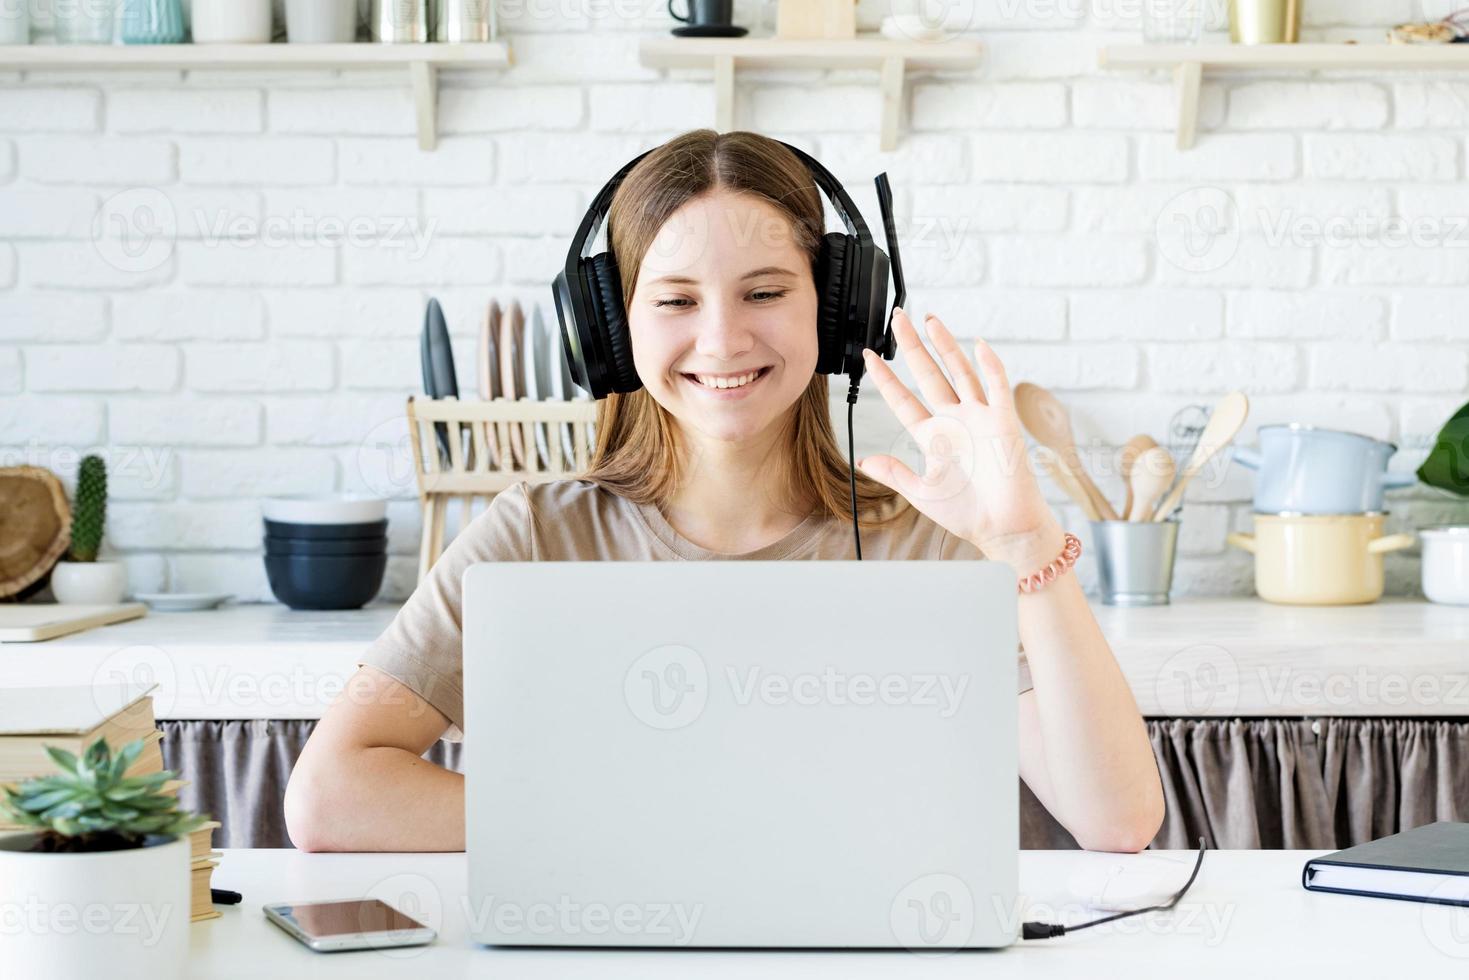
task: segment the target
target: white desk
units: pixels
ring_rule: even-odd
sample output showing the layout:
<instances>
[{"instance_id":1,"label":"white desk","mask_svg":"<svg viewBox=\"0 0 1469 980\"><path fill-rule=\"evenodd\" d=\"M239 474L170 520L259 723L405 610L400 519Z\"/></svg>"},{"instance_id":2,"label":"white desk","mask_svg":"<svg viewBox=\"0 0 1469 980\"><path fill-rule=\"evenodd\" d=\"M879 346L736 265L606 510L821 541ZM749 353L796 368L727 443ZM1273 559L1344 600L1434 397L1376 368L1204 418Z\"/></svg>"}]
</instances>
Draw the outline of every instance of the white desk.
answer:
<instances>
[{"instance_id":1,"label":"white desk","mask_svg":"<svg viewBox=\"0 0 1469 980\"><path fill-rule=\"evenodd\" d=\"M476 946L465 940L465 857L461 854L309 854L288 850L226 850L214 884L243 892L244 904L222 909L224 918L192 925L191 980L350 977L359 980L393 977L602 978L785 977L1114 977L1195 980L1201 977L1426 977L1462 975L1469 962L1469 909L1305 892L1299 883L1302 865L1315 851L1210 851L1190 895L1170 914L1153 913L1056 939L1025 943L1005 950L954 954L790 952L499 949ZM312 953L265 920L259 906L272 901L361 897L367 894L416 908L420 918L440 931L436 943L422 948L328 954ZM1025 850L1020 855L1021 885L1034 904L1028 918L1041 919L1060 907L1069 923L1092 917L1072 899L1066 881L1086 861L1128 861L1137 857ZM1153 852L1171 855L1186 878L1186 852Z\"/></svg>"},{"instance_id":2,"label":"white desk","mask_svg":"<svg viewBox=\"0 0 1469 980\"><path fill-rule=\"evenodd\" d=\"M1401 598L1348 607L1297 607L1273 605L1254 598L1181 599L1169 606L1131 609L1092 605L1145 717L1325 716L1384 717L1469 716L1469 608ZM39 643L0 643L0 677L7 686L65 685L119 678L156 679L155 706L159 719L284 719L320 717L353 672L355 659L387 626L398 607L384 603L346 612L293 612L280 605L235 605L208 612L161 614Z\"/></svg>"}]
</instances>

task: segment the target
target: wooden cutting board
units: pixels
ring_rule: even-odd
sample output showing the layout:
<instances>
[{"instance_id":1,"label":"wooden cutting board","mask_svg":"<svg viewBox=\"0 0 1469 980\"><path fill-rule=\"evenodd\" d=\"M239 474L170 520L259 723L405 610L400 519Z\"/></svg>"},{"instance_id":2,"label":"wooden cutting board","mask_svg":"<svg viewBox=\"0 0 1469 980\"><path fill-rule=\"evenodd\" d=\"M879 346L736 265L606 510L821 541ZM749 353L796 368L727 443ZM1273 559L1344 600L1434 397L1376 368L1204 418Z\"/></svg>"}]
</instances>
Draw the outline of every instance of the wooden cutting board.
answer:
<instances>
[{"instance_id":1,"label":"wooden cutting board","mask_svg":"<svg viewBox=\"0 0 1469 980\"><path fill-rule=\"evenodd\" d=\"M135 602L102 605L60 604L34 604L0 605L0 642L27 642L45 640L95 627L142 617L147 611L146 604Z\"/></svg>"}]
</instances>

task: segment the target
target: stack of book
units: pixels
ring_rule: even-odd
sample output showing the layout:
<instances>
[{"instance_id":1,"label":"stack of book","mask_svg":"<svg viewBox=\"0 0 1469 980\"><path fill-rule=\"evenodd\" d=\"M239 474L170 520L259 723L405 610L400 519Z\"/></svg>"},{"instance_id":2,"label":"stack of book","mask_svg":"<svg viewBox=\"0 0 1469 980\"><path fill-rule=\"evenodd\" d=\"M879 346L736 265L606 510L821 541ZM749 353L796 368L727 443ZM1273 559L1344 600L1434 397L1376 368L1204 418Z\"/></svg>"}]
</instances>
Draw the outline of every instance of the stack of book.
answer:
<instances>
[{"instance_id":1,"label":"stack of book","mask_svg":"<svg viewBox=\"0 0 1469 980\"><path fill-rule=\"evenodd\" d=\"M190 833L191 885L191 921L195 922L220 917L221 913L214 908L212 901L211 881L213 871L218 865L222 853L212 849L212 834L214 829L220 826L220 822L212 821Z\"/></svg>"},{"instance_id":2,"label":"stack of book","mask_svg":"<svg viewBox=\"0 0 1469 980\"><path fill-rule=\"evenodd\" d=\"M114 752L140 737L148 741L144 751L127 771L129 777L163 771L162 734L156 727L151 691L156 685L123 684L0 689L0 786L16 784L27 779L54 774L58 768L44 749L51 745L79 756L100 736ZM189 835L191 852L191 919L197 921L218 917L211 900L211 877L221 852L212 850L212 832L220 823L211 821ZM175 795L184 782L174 779L164 785L164 791ZM24 830L22 826L0 820L0 833Z\"/></svg>"}]
</instances>

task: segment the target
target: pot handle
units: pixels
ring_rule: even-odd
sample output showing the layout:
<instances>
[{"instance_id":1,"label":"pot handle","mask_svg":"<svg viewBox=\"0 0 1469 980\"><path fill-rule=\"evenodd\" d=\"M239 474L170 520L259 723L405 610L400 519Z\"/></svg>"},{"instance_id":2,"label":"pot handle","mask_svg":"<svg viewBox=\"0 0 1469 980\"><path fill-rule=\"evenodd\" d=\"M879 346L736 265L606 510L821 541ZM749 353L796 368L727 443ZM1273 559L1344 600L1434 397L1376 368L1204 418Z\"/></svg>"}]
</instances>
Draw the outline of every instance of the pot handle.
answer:
<instances>
[{"instance_id":1,"label":"pot handle","mask_svg":"<svg viewBox=\"0 0 1469 980\"><path fill-rule=\"evenodd\" d=\"M1416 536L1411 533L1399 533L1374 539L1367 544L1367 553L1373 554L1399 550L1412 546L1416 541Z\"/></svg>"},{"instance_id":2,"label":"pot handle","mask_svg":"<svg viewBox=\"0 0 1469 980\"><path fill-rule=\"evenodd\" d=\"M1227 543L1253 554L1256 552L1255 535L1237 532L1229 532L1226 537Z\"/></svg>"},{"instance_id":3,"label":"pot handle","mask_svg":"<svg viewBox=\"0 0 1469 980\"><path fill-rule=\"evenodd\" d=\"M1416 472L1385 471L1381 475L1381 485L1387 489L1399 489L1415 485L1419 480Z\"/></svg>"},{"instance_id":4,"label":"pot handle","mask_svg":"<svg viewBox=\"0 0 1469 980\"><path fill-rule=\"evenodd\" d=\"M1263 460L1259 452L1244 446L1233 445L1231 449L1233 459L1243 465L1251 469L1259 470Z\"/></svg>"}]
</instances>

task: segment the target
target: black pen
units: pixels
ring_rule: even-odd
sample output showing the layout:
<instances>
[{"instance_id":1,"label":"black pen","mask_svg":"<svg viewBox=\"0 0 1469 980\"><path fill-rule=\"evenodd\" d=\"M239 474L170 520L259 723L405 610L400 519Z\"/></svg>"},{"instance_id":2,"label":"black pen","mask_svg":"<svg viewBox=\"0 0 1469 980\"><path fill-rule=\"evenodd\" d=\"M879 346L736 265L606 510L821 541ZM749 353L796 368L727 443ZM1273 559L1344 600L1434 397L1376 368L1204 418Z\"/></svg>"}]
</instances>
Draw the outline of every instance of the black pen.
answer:
<instances>
[{"instance_id":1,"label":"black pen","mask_svg":"<svg viewBox=\"0 0 1469 980\"><path fill-rule=\"evenodd\" d=\"M211 888L212 904L229 905L239 904L242 900L241 893L234 891L216 888Z\"/></svg>"}]
</instances>

